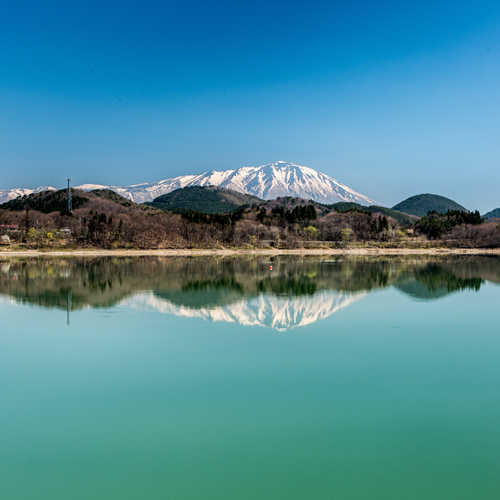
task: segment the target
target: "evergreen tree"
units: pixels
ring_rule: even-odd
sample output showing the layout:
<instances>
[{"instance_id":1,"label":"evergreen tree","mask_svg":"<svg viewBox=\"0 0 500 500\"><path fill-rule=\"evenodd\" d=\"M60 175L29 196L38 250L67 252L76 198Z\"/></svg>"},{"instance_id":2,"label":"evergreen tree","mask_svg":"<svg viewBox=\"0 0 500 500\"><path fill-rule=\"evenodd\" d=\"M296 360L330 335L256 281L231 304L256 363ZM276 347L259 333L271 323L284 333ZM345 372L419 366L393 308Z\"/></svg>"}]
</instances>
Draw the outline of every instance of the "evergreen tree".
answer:
<instances>
[{"instance_id":1,"label":"evergreen tree","mask_svg":"<svg viewBox=\"0 0 500 500\"><path fill-rule=\"evenodd\" d=\"M29 208L26 209L25 218L25 230L28 231L31 227L31 219L29 211Z\"/></svg>"},{"instance_id":2,"label":"evergreen tree","mask_svg":"<svg viewBox=\"0 0 500 500\"><path fill-rule=\"evenodd\" d=\"M257 218L262 224L267 213L266 212L265 208L261 208L257 215Z\"/></svg>"}]
</instances>

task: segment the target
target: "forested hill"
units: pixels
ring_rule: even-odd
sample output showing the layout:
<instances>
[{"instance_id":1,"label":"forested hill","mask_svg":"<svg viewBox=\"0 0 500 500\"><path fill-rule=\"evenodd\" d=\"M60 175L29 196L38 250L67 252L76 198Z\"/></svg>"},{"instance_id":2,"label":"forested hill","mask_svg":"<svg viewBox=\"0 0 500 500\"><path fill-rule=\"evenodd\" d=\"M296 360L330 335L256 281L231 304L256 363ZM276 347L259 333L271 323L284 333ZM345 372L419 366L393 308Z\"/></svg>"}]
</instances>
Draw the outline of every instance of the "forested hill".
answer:
<instances>
[{"instance_id":1,"label":"forested hill","mask_svg":"<svg viewBox=\"0 0 500 500\"><path fill-rule=\"evenodd\" d=\"M64 213L67 208L67 189L55 191L45 191L16 198L0 205L0 209L15 211L35 210L47 214L54 212ZM87 197L83 196L84 192L72 190L72 204L73 208L78 208L88 201Z\"/></svg>"},{"instance_id":2,"label":"forested hill","mask_svg":"<svg viewBox=\"0 0 500 500\"><path fill-rule=\"evenodd\" d=\"M32 210L47 214L58 212L62 214L66 214L67 206L67 189L55 191L44 191L16 198L0 205L0 209L12 211L21 211ZM90 192L86 192L72 188L72 206L73 210L78 209L82 207L101 210L105 207L112 210L112 207L116 204L125 207L134 207L140 210L145 209L144 205L139 205L121 196L113 191L106 189L94 190Z\"/></svg>"},{"instance_id":3,"label":"forested hill","mask_svg":"<svg viewBox=\"0 0 500 500\"><path fill-rule=\"evenodd\" d=\"M494 218L500 218L500 208L497 208L483 215L483 218L487 220Z\"/></svg>"},{"instance_id":4,"label":"forested hill","mask_svg":"<svg viewBox=\"0 0 500 500\"><path fill-rule=\"evenodd\" d=\"M130 200L109 189L98 189L90 191L99 198L102 198L113 202L121 205L125 207L129 207L137 204Z\"/></svg>"},{"instance_id":5,"label":"forested hill","mask_svg":"<svg viewBox=\"0 0 500 500\"><path fill-rule=\"evenodd\" d=\"M402 225L412 225L417 217L413 218L407 214L391 209L384 207L373 205L368 207L352 202L338 202L331 205L327 205L327 207L335 210L340 213L351 211L365 212L369 211L376 215L380 215L380 214L391 217L396 220Z\"/></svg>"},{"instance_id":6,"label":"forested hill","mask_svg":"<svg viewBox=\"0 0 500 500\"><path fill-rule=\"evenodd\" d=\"M454 201L443 196L431 194L421 194L410 197L394 206L392 209L412 215L415 215L421 217L425 216L430 211L435 211L438 213L445 213L449 210L455 210L464 211L467 209Z\"/></svg>"},{"instance_id":7,"label":"forested hill","mask_svg":"<svg viewBox=\"0 0 500 500\"><path fill-rule=\"evenodd\" d=\"M193 186L175 190L171 192L158 197L146 204L163 210L182 211L196 211L206 213L229 213L244 205L260 204L264 201L255 196L249 195L226 189L215 187Z\"/></svg>"}]
</instances>

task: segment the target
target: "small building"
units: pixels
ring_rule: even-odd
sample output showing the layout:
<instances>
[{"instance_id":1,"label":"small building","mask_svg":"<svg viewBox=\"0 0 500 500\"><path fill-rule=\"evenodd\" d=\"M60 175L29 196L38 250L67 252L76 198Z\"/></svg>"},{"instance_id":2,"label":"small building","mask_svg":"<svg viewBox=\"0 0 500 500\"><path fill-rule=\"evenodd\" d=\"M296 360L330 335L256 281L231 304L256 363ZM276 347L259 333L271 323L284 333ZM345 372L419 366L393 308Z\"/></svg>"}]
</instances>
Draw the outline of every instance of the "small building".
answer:
<instances>
[{"instance_id":1,"label":"small building","mask_svg":"<svg viewBox=\"0 0 500 500\"><path fill-rule=\"evenodd\" d=\"M19 229L18 225L12 224L14 225L7 225L1 224L0 227L0 232L4 233L9 232L18 232L19 230Z\"/></svg>"}]
</instances>

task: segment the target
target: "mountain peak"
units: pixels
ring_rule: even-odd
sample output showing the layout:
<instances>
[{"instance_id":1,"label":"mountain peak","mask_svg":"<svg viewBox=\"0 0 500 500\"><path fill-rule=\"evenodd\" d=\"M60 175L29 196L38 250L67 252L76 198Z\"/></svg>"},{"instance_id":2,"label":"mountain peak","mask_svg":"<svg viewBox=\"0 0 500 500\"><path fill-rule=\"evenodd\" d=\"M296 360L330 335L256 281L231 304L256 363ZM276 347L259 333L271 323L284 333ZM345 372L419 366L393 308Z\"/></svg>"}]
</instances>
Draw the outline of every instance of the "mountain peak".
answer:
<instances>
[{"instance_id":1,"label":"mountain peak","mask_svg":"<svg viewBox=\"0 0 500 500\"><path fill-rule=\"evenodd\" d=\"M313 200L320 203L331 204L342 201L358 203L367 206L380 204L370 198L357 192L329 176L306 166L280 160L275 162L255 167L251 166L219 171L213 170L196 175L186 175L164 180L154 183L145 183L126 186L107 186L99 184L84 184L75 187L83 190L102 189L109 189L137 203L151 201L160 196L181 188L192 186L216 186L267 199L290 196ZM0 191L0 203L24 194L30 194L33 190L12 190ZM42 190L51 188L38 188Z\"/></svg>"},{"instance_id":2,"label":"mountain peak","mask_svg":"<svg viewBox=\"0 0 500 500\"><path fill-rule=\"evenodd\" d=\"M160 196L181 188L193 186L216 186L267 199L290 196L311 199L320 203L332 204L341 201L355 202L364 205L380 205L375 201L344 185L328 175L319 172L309 167L290 162L281 160L260 166L248 166L235 169L219 171L213 170L196 175L186 175L164 180L150 184L141 184L123 187L115 186L106 187L135 202L140 203L151 201ZM80 188L85 189L83 184Z\"/></svg>"}]
</instances>

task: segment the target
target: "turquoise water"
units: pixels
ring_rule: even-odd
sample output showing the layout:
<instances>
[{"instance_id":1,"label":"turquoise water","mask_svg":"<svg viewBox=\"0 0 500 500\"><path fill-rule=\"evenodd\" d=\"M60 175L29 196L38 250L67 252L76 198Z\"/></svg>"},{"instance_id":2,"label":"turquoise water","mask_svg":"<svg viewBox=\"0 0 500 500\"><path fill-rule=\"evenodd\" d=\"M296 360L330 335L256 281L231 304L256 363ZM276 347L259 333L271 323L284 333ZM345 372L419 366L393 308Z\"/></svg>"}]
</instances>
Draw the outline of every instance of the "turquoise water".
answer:
<instances>
[{"instance_id":1,"label":"turquoise water","mask_svg":"<svg viewBox=\"0 0 500 500\"><path fill-rule=\"evenodd\" d=\"M488 258L463 259L260 259L219 259L53 260L0 261L0 498L7 499L331 499L497 499L500 486L500 337L499 332L500 260Z\"/></svg>"}]
</instances>

